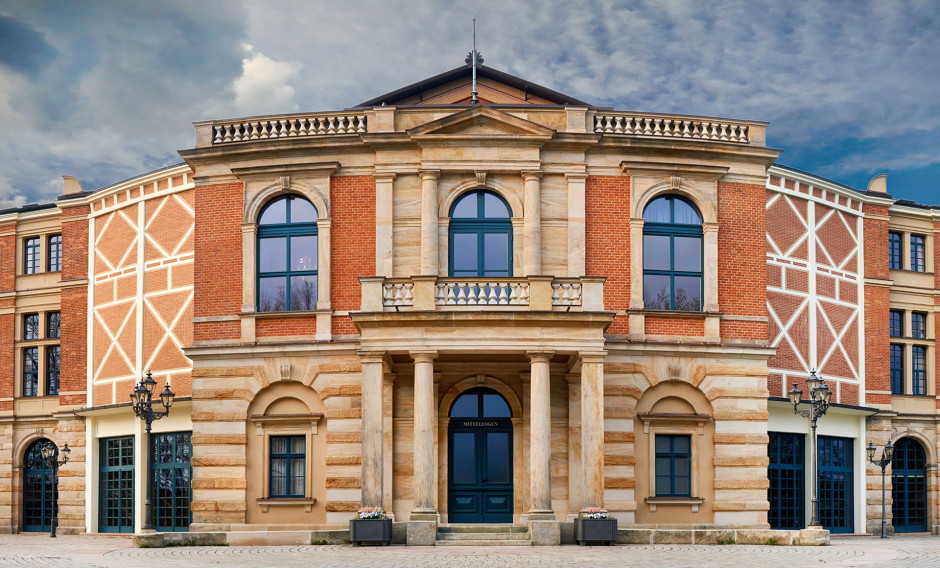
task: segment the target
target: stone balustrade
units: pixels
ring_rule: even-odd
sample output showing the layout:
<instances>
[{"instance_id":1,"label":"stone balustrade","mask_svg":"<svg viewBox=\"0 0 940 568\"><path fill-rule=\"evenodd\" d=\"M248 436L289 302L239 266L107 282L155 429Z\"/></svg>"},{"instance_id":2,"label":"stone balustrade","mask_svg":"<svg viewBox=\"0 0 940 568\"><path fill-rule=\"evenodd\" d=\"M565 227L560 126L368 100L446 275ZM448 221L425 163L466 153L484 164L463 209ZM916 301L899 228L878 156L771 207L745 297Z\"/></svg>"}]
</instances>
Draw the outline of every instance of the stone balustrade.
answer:
<instances>
[{"instance_id":1,"label":"stone balustrade","mask_svg":"<svg viewBox=\"0 0 940 568\"><path fill-rule=\"evenodd\" d=\"M650 115L615 112L597 113L594 118L594 132L604 134L619 134L637 136L696 139L732 142L750 144L750 124L742 121L716 120L689 117Z\"/></svg>"},{"instance_id":2,"label":"stone balustrade","mask_svg":"<svg viewBox=\"0 0 940 568\"><path fill-rule=\"evenodd\" d=\"M245 119L234 121L216 122L212 123L212 144L219 144L268 139L366 133L366 114L342 113L337 114L295 115Z\"/></svg>"},{"instance_id":3,"label":"stone balustrade","mask_svg":"<svg viewBox=\"0 0 940 568\"><path fill-rule=\"evenodd\" d=\"M603 285L605 277L557 278L549 276L537 276L510 278L451 278L428 276L416 276L409 278L362 277L362 311L452 311L488 309L582 311L603 311Z\"/></svg>"}]
</instances>

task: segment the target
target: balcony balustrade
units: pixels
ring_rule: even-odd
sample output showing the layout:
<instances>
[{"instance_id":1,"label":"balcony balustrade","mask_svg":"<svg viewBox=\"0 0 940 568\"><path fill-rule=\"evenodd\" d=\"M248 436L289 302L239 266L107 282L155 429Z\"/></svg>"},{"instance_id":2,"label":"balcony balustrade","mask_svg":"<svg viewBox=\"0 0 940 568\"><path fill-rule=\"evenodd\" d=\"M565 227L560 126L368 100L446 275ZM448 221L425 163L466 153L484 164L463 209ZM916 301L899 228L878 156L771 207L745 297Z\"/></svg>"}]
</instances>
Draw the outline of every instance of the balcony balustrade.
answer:
<instances>
[{"instance_id":1,"label":"balcony balustrade","mask_svg":"<svg viewBox=\"0 0 940 568\"><path fill-rule=\"evenodd\" d=\"M670 138L699 139L750 144L750 122L689 117L616 112L597 113L594 118L594 132L601 134L620 134L625 135Z\"/></svg>"},{"instance_id":2,"label":"balcony balustrade","mask_svg":"<svg viewBox=\"0 0 940 568\"><path fill-rule=\"evenodd\" d=\"M362 311L372 312L421 311L468 311L491 310L541 311L603 311L603 277L559 278L547 276L480 278L449 278L429 276L416 276L409 278L360 277L362 288Z\"/></svg>"}]
</instances>

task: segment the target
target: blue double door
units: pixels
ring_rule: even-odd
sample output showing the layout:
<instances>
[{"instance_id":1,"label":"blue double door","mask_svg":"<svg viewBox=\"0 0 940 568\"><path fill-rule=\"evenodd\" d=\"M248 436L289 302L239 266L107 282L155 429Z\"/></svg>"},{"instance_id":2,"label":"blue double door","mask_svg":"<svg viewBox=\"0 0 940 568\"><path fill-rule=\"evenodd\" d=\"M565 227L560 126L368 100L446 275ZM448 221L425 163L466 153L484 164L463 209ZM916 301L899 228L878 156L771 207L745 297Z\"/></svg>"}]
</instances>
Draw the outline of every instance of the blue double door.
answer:
<instances>
[{"instance_id":1,"label":"blue double door","mask_svg":"<svg viewBox=\"0 0 940 568\"><path fill-rule=\"evenodd\" d=\"M449 427L449 447L448 519L450 523L511 523L513 514L512 467L512 425L510 420L485 418L471 419L452 418Z\"/></svg>"}]
</instances>

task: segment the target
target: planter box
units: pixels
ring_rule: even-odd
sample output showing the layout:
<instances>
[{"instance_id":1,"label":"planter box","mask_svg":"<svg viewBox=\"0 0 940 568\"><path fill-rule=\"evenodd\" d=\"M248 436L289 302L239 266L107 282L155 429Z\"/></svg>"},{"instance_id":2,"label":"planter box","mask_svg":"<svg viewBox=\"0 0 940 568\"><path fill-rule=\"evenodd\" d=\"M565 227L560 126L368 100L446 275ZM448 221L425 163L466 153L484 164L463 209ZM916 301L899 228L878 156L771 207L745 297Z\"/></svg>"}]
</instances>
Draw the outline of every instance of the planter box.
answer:
<instances>
[{"instance_id":1,"label":"planter box","mask_svg":"<svg viewBox=\"0 0 940 568\"><path fill-rule=\"evenodd\" d=\"M574 521L574 536L575 540L579 545L590 544L603 544L610 545L617 542L617 519L612 517L605 519L588 519L576 518Z\"/></svg>"},{"instance_id":2,"label":"planter box","mask_svg":"<svg viewBox=\"0 0 940 568\"><path fill-rule=\"evenodd\" d=\"M350 533L350 540L354 545L369 544L388 546L392 539L392 519L353 519L349 521Z\"/></svg>"}]
</instances>

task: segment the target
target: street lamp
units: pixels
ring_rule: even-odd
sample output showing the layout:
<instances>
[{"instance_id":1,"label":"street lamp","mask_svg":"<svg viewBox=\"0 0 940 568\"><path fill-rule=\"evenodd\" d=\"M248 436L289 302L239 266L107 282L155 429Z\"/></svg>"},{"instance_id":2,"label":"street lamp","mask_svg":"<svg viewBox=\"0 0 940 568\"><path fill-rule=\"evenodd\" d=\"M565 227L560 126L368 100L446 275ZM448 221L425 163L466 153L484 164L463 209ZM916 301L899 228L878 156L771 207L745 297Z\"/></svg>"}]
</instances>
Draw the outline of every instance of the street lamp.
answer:
<instances>
[{"instance_id":1,"label":"street lamp","mask_svg":"<svg viewBox=\"0 0 940 568\"><path fill-rule=\"evenodd\" d=\"M66 464L69 460L71 450L66 443L61 452L63 457L62 461L57 459L58 449L56 445L51 441L47 441L41 449L40 454L46 468L52 469L54 489L52 493L52 510L51 529L50 538L56 538L57 520L58 511L57 508L58 479L58 471L60 467Z\"/></svg>"},{"instance_id":2,"label":"street lamp","mask_svg":"<svg viewBox=\"0 0 940 568\"><path fill-rule=\"evenodd\" d=\"M876 449L871 440L867 449L868 457L871 463L881 468L882 478L882 527L881 538L888 538L887 533L886 512L885 475L886 467L892 463L894 448L890 439L883 450L882 456L879 460L875 460L875 455Z\"/></svg>"},{"instance_id":3,"label":"street lamp","mask_svg":"<svg viewBox=\"0 0 940 568\"><path fill-rule=\"evenodd\" d=\"M816 431L818 419L824 415L828 409L832 393L824 381L816 376L814 369L806 381L810 397L808 402L809 408L803 410L799 409L803 393L794 381L793 387L788 393L789 399L794 408L795 413L811 420L811 437L812 505L812 519L810 523L811 528L820 526L818 503L817 441Z\"/></svg>"},{"instance_id":4,"label":"street lamp","mask_svg":"<svg viewBox=\"0 0 940 568\"><path fill-rule=\"evenodd\" d=\"M152 378L152 374L148 371L145 378L140 381L132 391L130 395L135 415L146 423L146 474L147 482L145 504L145 515L143 531L153 531L153 523L151 502L152 484L150 468L152 457L149 446L152 422L168 415L176 395L171 390L168 382L165 389L159 396L165 411L154 411L152 404L153 394L157 383Z\"/></svg>"}]
</instances>

